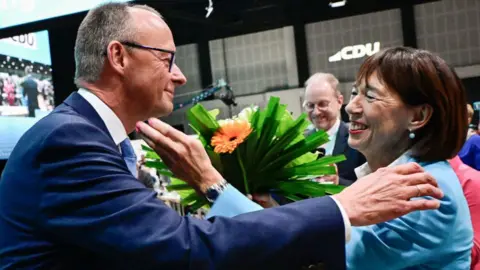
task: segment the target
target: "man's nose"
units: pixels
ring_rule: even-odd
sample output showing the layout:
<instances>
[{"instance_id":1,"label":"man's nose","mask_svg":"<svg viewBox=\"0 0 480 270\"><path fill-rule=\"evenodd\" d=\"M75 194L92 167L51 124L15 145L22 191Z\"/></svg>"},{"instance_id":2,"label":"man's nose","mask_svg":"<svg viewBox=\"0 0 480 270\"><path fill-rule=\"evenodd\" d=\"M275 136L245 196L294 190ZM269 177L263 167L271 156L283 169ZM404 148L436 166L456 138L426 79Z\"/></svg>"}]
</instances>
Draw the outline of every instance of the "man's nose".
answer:
<instances>
[{"instance_id":1,"label":"man's nose","mask_svg":"<svg viewBox=\"0 0 480 270\"><path fill-rule=\"evenodd\" d=\"M179 67L178 67L175 63L172 69L172 80L176 87L178 87L186 84L187 83L187 79Z\"/></svg>"}]
</instances>

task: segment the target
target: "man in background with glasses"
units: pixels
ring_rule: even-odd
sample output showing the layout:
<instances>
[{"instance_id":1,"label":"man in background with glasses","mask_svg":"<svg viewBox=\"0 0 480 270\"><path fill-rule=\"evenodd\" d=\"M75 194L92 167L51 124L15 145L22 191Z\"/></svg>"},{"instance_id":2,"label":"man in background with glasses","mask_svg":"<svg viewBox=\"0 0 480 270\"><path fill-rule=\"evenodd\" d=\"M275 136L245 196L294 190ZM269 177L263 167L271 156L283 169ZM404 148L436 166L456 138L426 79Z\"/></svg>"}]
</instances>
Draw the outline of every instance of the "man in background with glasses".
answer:
<instances>
[{"instance_id":1,"label":"man in background with glasses","mask_svg":"<svg viewBox=\"0 0 480 270\"><path fill-rule=\"evenodd\" d=\"M305 135L307 136L319 130L323 130L328 133L330 141L323 145L318 150L320 156L325 155L345 155L346 160L337 164L338 176L327 176L317 179L317 181L324 182L333 182L341 185L350 186L357 178L354 169L365 163L366 161L362 154L348 146L348 128L346 123L342 122L340 116L343 103L343 97L339 89L339 81L334 75L327 73L316 73L309 78L305 84L305 93L303 107L307 113L312 125L306 130Z\"/></svg>"}]
</instances>

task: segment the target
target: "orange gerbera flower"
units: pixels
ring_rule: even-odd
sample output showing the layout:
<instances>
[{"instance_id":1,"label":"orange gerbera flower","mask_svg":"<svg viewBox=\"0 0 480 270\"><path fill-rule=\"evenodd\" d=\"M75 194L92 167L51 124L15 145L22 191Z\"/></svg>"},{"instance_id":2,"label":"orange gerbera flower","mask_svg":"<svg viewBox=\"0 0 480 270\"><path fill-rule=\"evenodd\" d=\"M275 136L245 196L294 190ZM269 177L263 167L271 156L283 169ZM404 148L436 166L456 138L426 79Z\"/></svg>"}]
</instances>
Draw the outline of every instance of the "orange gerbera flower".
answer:
<instances>
[{"instance_id":1,"label":"orange gerbera flower","mask_svg":"<svg viewBox=\"0 0 480 270\"><path fill-rule=\"evenodd\" d=\"M232 153L248 136L252 131L249 121L239 120L232 120L234 121L229 121L222 125L214 134L211 140L211 145L215 147L214 150L217 153Z\"/></svg>"}]
</instances>

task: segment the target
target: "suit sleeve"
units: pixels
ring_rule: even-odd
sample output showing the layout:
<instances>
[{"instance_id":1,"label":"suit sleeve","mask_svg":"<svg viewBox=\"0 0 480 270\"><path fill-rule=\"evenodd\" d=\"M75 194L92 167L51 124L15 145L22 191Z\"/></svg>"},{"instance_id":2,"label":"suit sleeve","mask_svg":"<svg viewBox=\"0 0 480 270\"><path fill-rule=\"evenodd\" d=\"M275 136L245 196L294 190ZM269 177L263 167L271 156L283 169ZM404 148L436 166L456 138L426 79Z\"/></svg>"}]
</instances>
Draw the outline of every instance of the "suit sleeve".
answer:
<instances>
[{"instance_id":1,"label":"suit sleeve","mask_svg":"<svg viewBox=\"0 0 480 270\"><path fill-rule=\"evenodd\" d=\"M66 243L88 250L97 256L111 259L113 268L151 269L294 269L298 266L324 261L335 269L343 269L345 265L344 248L344 227L341 213L333 200L328 197L307 200L281 207L239 215L233 218L219 217L203 220L180 216L156 198L156 194L142 184L130 174L126 165L108 136L97 135L100 131L95 127L88 124L65 124L55 129L42 144L39 160L43 191L39 205L41 213L37 219L43 232Z\"/></svg>"}]
</instances>

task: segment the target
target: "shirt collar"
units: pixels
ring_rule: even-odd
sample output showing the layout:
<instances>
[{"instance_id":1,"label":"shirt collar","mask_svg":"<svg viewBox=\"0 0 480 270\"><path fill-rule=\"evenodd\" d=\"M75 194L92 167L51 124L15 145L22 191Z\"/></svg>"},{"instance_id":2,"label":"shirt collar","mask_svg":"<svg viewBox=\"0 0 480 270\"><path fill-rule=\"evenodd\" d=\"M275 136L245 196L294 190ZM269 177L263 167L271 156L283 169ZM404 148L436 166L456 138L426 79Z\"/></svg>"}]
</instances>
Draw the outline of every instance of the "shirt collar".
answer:
<instances>
[{"instance_id":1,"label":"shirt collar","mask_svg":"<svg viewBox=\"0 0 480 270\"><path fill-rule=\"evenodd\" d=\"M362 165L354 169L356 175L358 179L372 173L372 171L368 164L368 162L367 162ZM395 160L390 164L386 167L392 167L397 165L404 164L408 162L410 158L410 153L411 152L407 151Z\"/></svg>"},{"instance_id":2,"label":"shirt collar","mask_svg":"<svg viewBox=\"0 0 480 270\"><path fill-rule=\"evenodd\" d=\"M121 121L118 117L101 99L91 92L82 88L77 91L94 109L98 114L105 124L108 130L116 145L118 145L124 140L128 137L125 129Z\"/></svg>"},{"instance_id":3,"label":"shirt collar","mask_svg":"<svg viewBox=\"0 0 480 270\"><path fill-rule=\"evenodd\" d=\"M338 131L340 124L340 119L337 119L337 120L333 126L327 131L326 131L328 135L330 138L335 137L336 137L336 135ZM314 127L315 131L319 131L319 129Z\"/></svg>"},{"instance_id":4,"label":"shirt collar","mask_svg":"<svg viewBox=\"0 0 480 270\"><path fill-rule=\"evenodd\" d=\"M327 131L327 133L329 136L330 137L335 137L338 132L338 131L340 124L340 119L337 119L337 120L333 126Z\"/></svg>"}]
</instances>

